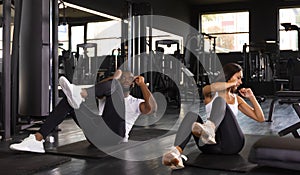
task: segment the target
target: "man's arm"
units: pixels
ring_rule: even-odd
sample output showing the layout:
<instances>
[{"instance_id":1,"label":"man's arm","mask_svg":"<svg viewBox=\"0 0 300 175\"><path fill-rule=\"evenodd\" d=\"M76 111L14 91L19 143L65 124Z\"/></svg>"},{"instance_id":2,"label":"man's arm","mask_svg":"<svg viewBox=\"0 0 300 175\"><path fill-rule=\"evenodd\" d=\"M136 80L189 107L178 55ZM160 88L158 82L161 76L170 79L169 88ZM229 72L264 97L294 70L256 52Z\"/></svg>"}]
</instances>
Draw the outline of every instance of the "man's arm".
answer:
<instances>
[{"instance_id":1,"label":"man's arm","mask_svg":"<svg viewBox=\"0 0 300 175\"><path fill-rule=\"evenodd\" d=\"M113 75L109 77L105 78L102 80L96 83L96 84L108 81L115 79L119 79L121 77L122 73L122 71L118 69L119 70L115 71L114 75ZM89 95L88 94L85 88L82 88L82 91L80 93L83 98L85 98Z\"/></svg>"},{"instance_id":2,"label":"man's arm","mask_svg":"<svg viewBox=\"0 0 300 175\"><path fill-rule=\"evenodd\" d=\"M122 73L123 72L119 69L115 71L114 75L113 75L109 77L105 78L102 80L97 83L99 83L107 81L114 79L119 79L121 77Z\"/></svg>"},{"instance_id":3,"label":"man's arm","mask_svg":"<svg viewBox=\"0 0 300 175\"><path fill-rule=\"evenodd\" d=\"M140 76L138 76L135 80L135 82L141 89L143 96L143 97L145 101L140 104L140 110L142 114L151 114L157 111L157 104L152 94L149 90L147 86L144 81L144 77Z\"/></svg>"}]
</instances>

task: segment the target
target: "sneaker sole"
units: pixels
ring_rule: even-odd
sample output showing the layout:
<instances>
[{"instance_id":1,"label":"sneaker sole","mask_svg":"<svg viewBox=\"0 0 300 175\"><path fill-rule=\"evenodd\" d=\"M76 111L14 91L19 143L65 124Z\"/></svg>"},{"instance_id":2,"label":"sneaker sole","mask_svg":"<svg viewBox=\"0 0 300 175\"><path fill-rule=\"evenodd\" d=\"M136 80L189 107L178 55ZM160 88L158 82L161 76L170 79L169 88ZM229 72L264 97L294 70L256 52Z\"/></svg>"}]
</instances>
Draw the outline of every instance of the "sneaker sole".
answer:
<instances>
[{"instance_id":1,"label":"sneaker sole","mask_svg":"<svg viewBox=\"0 0 300 175\"><path fill-rule=\"evenodd\" d=\"M202 124L193 124L193 129L194 127L194 125L198 125L196 126L201 129L198 129L201 131L199 132L194 132L192 128L192 132L195 136L200 137L202 134L204 129L202 125Z\"/></svg>"},{"instance_id":2,"label":"sneaker sole","mask_svg":"<svg viewBox=\"0 0 300 175\"><path fill-rule=\"evenodd\" d=\"M196 133L192 131L193 134L201 139L204 144L216 144L216 142L214 138L211 138L211 137L203 125L204 124L197 124L197 127L201 128L198 130L202 130L201 131L200 135L199 133ZM208 136L208 137L204 139L203 135Z\"/></svg>"},{"instance_id":3,"label":"sneaker sole","mask_svg":"<svg viewBox=\"0 0 300 175\"><path fill-rule=\"evenodd\" d=\"M80 107L76 105L73 101L73 100L70 87L71 85L68 80L64 77L62 77L59 79L59 83L63 91L67 98L69 103L74 109L78 109Z\"/></svg>"},{"instance_id":4,"label":"sneaker sole","mask_svg":"<svg viewBox=\"0 0 300 175\"><path fill-rule=\"evenodd\" d=\"M28 152L41 153L45 153L45 151L29 150L25 149L21 149L13 147L11 147L9 148L13 151L17 151Z\"/></svg>"},{"instance_id":5,"label":"sneaker sole","mask_svg":"<svg viewBox=\"0 0 300 175\"><path fill-rule=\"evenodd\" d=\"M210 135L207 131L206 132L204 128L202 131L202 133L200 137L202 141L206 144L216 144L215 137ZM207 137L202 137L205 136Z\"/></svg>"},{"instance_id":6,"label":"sneaker sole","mask_svg":"<svg viewBox=\"0 0 300 175\"><path fill-rule=\"evenodd\" d=\"M179 164L180 161L176 158L172 158L172 159L168 161L164 160L163 164L167 166L175 165L175 166Z\"/></svg>"}]
</instances>

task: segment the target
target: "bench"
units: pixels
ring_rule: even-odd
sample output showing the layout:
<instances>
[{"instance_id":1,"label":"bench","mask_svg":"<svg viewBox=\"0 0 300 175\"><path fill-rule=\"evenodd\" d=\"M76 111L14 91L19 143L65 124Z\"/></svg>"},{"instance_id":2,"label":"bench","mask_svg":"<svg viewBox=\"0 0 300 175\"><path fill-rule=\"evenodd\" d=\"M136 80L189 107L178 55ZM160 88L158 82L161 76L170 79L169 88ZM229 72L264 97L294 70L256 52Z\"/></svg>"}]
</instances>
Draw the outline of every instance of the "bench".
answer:
<instances>
[{"instance_id":1,"label":"bench","mask_svg":"<svg viewBox=\"0 0 300 175\"><path fill-rule=\"evenodd\" d=\"M279 136L284 136L290 133L292 133L292 135L296 138L300 138L298 131L297 131L300 127L300 122L298 122L294 124L280 131L279 130L279 134L278 132ZM293 107L299 118L300 118L300 105L299 103L295 103L294 102Z\"/></svg>"},{"instance_id":2,"label":"bench","mask_svg":"<svg viewBox=\"0 0 300 175\"><path fill-rule=\"evenodd\" d=\"M300 91L277 91L274 95L274 97L272 101L270 106L268 119L265 121L270 122L272 122L272 117L274 110L275 106L275 102L280 99L279 104L288 103L288 104L299 103L300 101Z\"/></svg>"},{"instance_id":3,"label":"bench","mask_svg":"<svg viewBox=\"0 0 300 175\"><path fill-rule=\"evenodd\" d=\"M300 139L298 139L291 137L268 136L267 136L260 139L256 142L254 144L251 148L251 149L249 153L248 160L249 162L257 164L259 166L265 166L281 168L295 170L300 170Z\"/></svg>"}]
</instances>

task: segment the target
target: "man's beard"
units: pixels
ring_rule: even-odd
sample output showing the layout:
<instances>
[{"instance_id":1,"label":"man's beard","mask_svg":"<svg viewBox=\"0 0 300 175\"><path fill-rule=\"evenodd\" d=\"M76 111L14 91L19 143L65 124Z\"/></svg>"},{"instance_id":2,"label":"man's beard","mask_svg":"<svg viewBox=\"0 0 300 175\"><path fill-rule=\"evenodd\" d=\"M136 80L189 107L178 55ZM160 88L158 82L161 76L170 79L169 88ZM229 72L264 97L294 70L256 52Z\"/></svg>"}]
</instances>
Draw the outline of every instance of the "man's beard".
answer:
<instances>
[{"instance_id":1,"label":"man's beard","mask_svg":"<svg viewBox=\"0 0 300 175\"><path fill-rule=\"evenodd\" d=\"M130 92L131 88L132 87L122 87L124 93L125 92Z\"/></svg>"}]
</instances>

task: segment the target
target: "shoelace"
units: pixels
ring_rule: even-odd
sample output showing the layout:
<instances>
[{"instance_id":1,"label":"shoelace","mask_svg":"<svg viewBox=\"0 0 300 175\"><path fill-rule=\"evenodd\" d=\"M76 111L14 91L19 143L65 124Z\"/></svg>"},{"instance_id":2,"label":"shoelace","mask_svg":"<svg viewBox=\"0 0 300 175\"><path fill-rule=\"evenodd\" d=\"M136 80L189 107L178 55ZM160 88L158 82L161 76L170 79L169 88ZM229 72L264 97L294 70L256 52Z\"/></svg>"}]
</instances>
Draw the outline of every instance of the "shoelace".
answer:
<instances>
[{"instance_id":1,"label":"shoelace","mask_svg":"<svg viewBox=\"0 0 300 175\"><path fill-rule=\"evenodd\" d=\"M180 153L180 157L183 159L185 160L183 161L187 161L188 159L186 155L185 157L185 155ZM176 147L172 146L173 147L166 148L166 150L170 150L177 149Z\"/></svg>"},{"instance_id":2,"label":"shoelace","mask_svg":"<svg viewBox=\"0 0 300 175\"><path fill-rule=\"evenodd\" d=\"M185 160L183 161L187 161L188 160L187 156L186 156L182 154L181 153L181 158Z\"/></svg>"}]
</instances>

